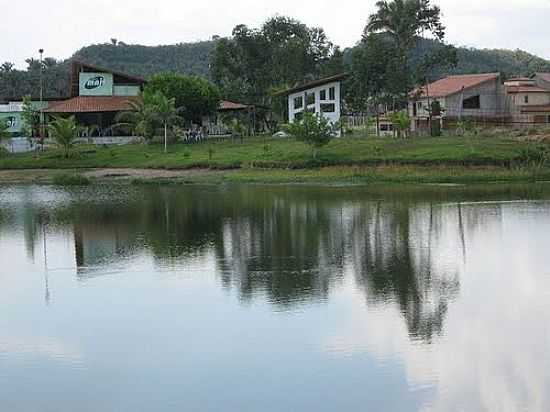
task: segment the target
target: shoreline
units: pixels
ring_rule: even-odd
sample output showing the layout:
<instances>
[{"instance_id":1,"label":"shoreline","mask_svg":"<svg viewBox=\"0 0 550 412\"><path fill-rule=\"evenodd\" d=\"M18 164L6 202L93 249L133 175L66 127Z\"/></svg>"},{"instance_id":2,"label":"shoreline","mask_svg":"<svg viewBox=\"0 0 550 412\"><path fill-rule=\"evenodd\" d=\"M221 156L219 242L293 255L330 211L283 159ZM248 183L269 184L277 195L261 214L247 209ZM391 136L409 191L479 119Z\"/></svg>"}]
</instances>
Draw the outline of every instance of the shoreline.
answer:
<instances>
[{"instance_id":1,"label":"shoreline","mask_svg":"<svg viewBox=\"0 0 550 412\"><path fill-rule=\"evenodd\" d=\"M54 168L26 169L0 169L0 185L19 184L54 184L57 177L78 177L92 184L217 184L231 183L254 184L308 184L332 186L340 186L382 184L408 184L450 186L457 186L487 184L528 184L550 182L550 169L539 170L513 169L495 166L433 166L395 165L391 166L331 166L312 169L264 169L246 168L226 170L196 168L180 170L155 168L88 168L76 169Z\"/></svg>"}]
</instances>

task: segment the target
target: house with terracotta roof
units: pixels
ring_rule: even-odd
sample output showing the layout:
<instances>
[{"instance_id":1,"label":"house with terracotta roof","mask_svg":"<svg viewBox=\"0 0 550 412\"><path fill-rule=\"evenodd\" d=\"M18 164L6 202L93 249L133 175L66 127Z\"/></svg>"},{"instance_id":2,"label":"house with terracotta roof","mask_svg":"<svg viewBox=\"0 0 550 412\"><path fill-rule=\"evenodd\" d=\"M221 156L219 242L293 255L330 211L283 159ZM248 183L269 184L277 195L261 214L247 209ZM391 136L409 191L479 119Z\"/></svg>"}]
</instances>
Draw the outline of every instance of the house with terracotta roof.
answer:
<instances>
[{"instance_id":1,"label":"house with terracotta roof","mask_svg":"<svg viewBox=\"0 0 550 412\"><path fill-rule=\"evenodd\" d=\"M488 73L486 74L452 75L418 88L411 93L408 109L409 115L412 119L411 126L412 132L429 128L429 119L440 121L443 127L451 123L466 119L478 121L492 122L496 121L501 122L505 120L504 103L505 103L503 87L501 81L500 73ZM442 110L437 114L433 109L438 106Z\"/></svg>"},{"instance_id":2,"label":"house with terracotta roof","mask_svg":"<svg viewBox=\"0 0 550 412\"><path fill-rule=\"evenodd\" d=\"M142 78L99 67L78 61L72 61L69 88L69 99L50 103L43 113L51 115L74 115L78 123L83 126L94 126L98 128L98 132L101 136L112 135L112 130L117 113L131 109L130 101L137 99L147 81Z\"/></svg>"},{"instance_id":3,"label":"house with terracotta roof","mask_svg":"<svg viewBox=\"0 0 550 412\"><path fill-rule=\"evenodd\" d=\"M546 83L545 78L550 79L550 74L543 74L539 73L533 78L511 78L504 82L506 97L506 105L505 110L509 113L511 122L515 125L533 125L550 123L550 82Z\"/></svg>"}]
</instances>

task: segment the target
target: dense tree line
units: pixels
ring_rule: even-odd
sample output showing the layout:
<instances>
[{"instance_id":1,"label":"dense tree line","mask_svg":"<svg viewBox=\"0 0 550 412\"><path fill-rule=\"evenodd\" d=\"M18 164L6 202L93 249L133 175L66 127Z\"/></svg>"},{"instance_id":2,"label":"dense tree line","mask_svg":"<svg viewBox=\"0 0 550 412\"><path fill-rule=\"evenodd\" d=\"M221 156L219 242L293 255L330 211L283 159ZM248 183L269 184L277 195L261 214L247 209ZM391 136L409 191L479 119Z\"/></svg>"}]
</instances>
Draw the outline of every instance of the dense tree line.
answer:
<instances>
[{"instance_id":1,"label":"dense tree line","mask_svg":"<svg viewBox=\"0 0 550 412\"><path fill-rule=\"evenodd\" d=\"M354 53L364 54L364 41L342 52L330 42L322 29L310 28L291 18L279 17L270 20L257 29L242 25L236 26L231 37L193 43L162 46L129 45L115 39L107 43L88 46L75 52L74 57L93 64L148 78L154 74L167 71L216 79L221 86L224 97L254 102L265 98L265 90L279 88L312 78L343 71L343 64L349 69L353 63ZM434 79L450 74L493 72L499 71L506 75L529 75L539 71L550 72L550 61L522 51L456 48L457 62L456 67L437 67L430 70L427 77ZM0 65L0 101L18 98L28 94L38 98L39 90L40 62L35 59L27 59L27 69L17 70L12 63L6 62ZM67 61L59 61L47 57L44 61L44 96L52 98L67 96L69 76L69 66ZM410 52L410 63L413 71L422 61L423 57L441 45L435 40L417 38ZM299 51L304 51L298 59L290 58Z\"/></svg>"},{"instance_id":2,"label":"dense tree line","mask_svg":"<svg viewBox=\"0 0 550 412\"><path fill-rule=\"evenodd\" d=\"M112 39L111 43L92 45L78 50L73 57L96 65L147 78L157 73L170 71L188 75L198 75L204 77L209 77L209 67L211 56L217 41L208 41L170 45L153 46L131 45Z\"/></svg>"},{"instance_id":3,"label":"dense tree line","mask_svg":"<svg viewBox=\"0 0 550 412\"><path fill-rule=\"evenodd\" d=\"M28 95L35 99L39 98L40 88L40 61L35 59L27 59L27 70L16 70L13 64L6 62L0 65L0 102L12 99L22 99L22 97ZM43 72L44 98L52 98L66 96L67 94L69 78L69 66L66 62L58 61L53 58L45 58L42 64Z\"/></svg>"},{"instance_id":4,"label":"dense tree line","mask_svg":"<svg viewBox=\"0 0 550 412\"><path fill-rule=\"evenodd\" d=\"M220 39L216 45L212 59L212 77L225 95L236 100L241 100L249 103L266 104L270 102L270 95L274 92L307 80L311 80L322 76L343 72L343 53L330 41L322 28L309 27L295 19L280 16L269 19L259 28L250 28L245 25L239 25L234 28L231 37Z\"/></svg>"}]
</instances>

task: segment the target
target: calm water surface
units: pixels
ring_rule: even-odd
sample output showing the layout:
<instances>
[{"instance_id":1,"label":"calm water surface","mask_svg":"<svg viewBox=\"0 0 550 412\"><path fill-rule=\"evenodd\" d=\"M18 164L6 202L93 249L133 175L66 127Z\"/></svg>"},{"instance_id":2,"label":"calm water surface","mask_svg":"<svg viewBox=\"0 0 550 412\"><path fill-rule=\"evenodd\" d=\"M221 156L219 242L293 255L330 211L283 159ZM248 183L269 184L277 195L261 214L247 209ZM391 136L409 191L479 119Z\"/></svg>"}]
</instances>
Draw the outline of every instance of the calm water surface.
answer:
<instances>
[{"instance_id":1,"label":"calm water surface","mask_svg":"<svg viewBox=\"0 0 550 412\"><path fill-rule=\"evenodd\" d=\"M0 186L0 411L520 411L550 411L550 201L550 190L541 187L468 189L454 188L396 189L278 187L166 187L158 188L106 187L65 190L50 187Z\"/></svg>"}]
</instances>

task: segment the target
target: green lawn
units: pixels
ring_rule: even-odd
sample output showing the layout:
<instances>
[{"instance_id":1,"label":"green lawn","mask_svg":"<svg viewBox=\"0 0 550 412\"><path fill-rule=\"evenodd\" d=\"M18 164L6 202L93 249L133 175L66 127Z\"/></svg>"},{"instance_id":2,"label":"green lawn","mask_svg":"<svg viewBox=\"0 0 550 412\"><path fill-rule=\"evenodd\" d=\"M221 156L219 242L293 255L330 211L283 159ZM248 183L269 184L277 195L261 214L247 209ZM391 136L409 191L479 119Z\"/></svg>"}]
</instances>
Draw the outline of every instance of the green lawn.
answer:
<instances>
[{"instance_id":1,"label":"green lawn","mask_svg":"<svg viewBox=\"0 0 550 412\"><path fill-rule=\"evenodd\" d=\"M319 162L312 162L310 148L304 144L291 139L258 137L246 139L244 143L226 141L196 144L192 145L176 144L170 146L168 155L163 153L161 145L136 145L101 147L97 146L78 146L69 159L64 159L60 150L50 150L40 153L9 155L0 158L0 169L18 169L41 168L63 169L70 168L104 168L111 167L183 169L190 168L235 168L250 169L254 168L305 169L322 166L349 165L347 166L390 164L414 165L479 166L507 166L519 163L520 154L526 143L506 139L477 137L473 138L450 137L432 138L415 138L406 140L366 138L349 138L335 139L320 151Z\"/></svg>"}]
</instances>

